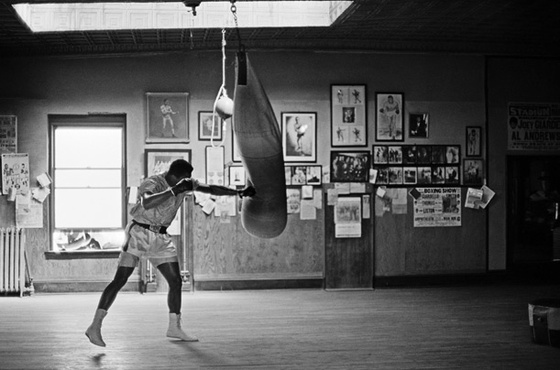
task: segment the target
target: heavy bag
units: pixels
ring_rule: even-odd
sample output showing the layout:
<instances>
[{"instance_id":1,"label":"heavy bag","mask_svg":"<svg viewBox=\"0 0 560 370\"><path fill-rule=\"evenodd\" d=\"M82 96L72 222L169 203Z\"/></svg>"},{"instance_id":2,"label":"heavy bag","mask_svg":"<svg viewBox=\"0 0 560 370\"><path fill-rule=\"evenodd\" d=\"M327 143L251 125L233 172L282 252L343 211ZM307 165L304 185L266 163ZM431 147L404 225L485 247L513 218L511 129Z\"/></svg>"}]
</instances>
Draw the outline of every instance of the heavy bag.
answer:
<instances>
[{"instance_id":1,"label":"heavy bag","mask_svg":"<svg viewBox=\"0 0 560 370\"><path fill-rule=\"evenodd\" d=\"M266 94L249 61L245 52L238 52L236 63L236 81L234 95L234 111L232 121L234 136L238 150L247 174L247 184L255 187L257 194L253 197L246 197L242 200L241 215L242 225L249 234L261 238L272 238L280 235L285 228L287 221L287 210L285 176L281 134L280 129L271 105Z\"/></svg>"}]
</instances>

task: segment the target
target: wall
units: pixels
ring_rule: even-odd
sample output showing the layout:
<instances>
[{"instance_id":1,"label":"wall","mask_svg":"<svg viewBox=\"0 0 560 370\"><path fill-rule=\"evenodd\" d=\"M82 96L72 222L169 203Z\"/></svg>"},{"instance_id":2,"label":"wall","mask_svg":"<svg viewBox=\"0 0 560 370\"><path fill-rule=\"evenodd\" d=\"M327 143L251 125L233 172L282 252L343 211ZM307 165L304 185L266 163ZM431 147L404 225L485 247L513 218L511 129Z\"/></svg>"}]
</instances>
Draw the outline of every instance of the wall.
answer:
<instances>
[{"instance_id":1,"label":"wall","mask_svg":"<svg viewBox=\"0 0 560 370\"><path fill-rule=\"evenodd\" d=\"M507 108L509 102L548 103L560 103L560 59L488 58L487 67L487 89L488 129L489 185L497 194L489 211L490 224L488 238L489 248L489 270L504 270L507 266L507 252L506 227L507 207L505 195L507 191L506 176L507 167L506 162L508 155L559 155L557 152L507 151L508 136L507 124L508 114Z\"/></svg>"},{"instance_id":2,"label":"wall","mask_svg":"<svg viewBox=\"0 0 560 370\"><path fill-rule=\"evenodd\" d=\"M19 151L30 153L30 167L32 179L48 168L47 114L84 114L90 112L125 113L127 118L128 186L137 186L143 174L143 161L145 122L145 92L189 92L191 143L184 145L170 145L165 148L192 148L195 177L204 178L204 147L208 142L197 142L197 111L210 110L221 81L221 54L217 52L197 52L126 56L75 58L3 58L0 63L3 73L0 77L0 113L18 115ZM475 56L394 54L286 52L250 52L251 61L269 96L278 119L282 111L316 111L318 115L318 163L328 167L330 151L330 84L367 84L368 104L369 139L367 148L348 148L370 150L374 140L375 92L404 92L406 111L430 111L430 139L405 140L405 144L461 144L464 153L465 125L484 126L484 58ZM44 229L29 229L32 273L37 281L107 281L111 276L116 260L46 260L43 253L48 250L47 221ZM379 259L390 265L376 265L377 269L391 274L424 273L423 269L403 270L396 265L393 244L401 241L396 239L384 247L388 257ZM0 197L0 227L13 223L12 205L5 202L5 197ZM229 94L233 95L234 62L232 53L228 53L227 86ZM476 229L469 227L458 232L485 235L486 229L477 225ZM485 270L485 262L477 260L468 270ZM229 135L226 141L226 162L231 161L231 145ZM323 247L321 238L309 241L313 250ZM476 245L477 254L485 254L487 246L484 241ZM465 267L452 265L447 272L465 272ZM404 230L386 230L382 224L376 234L388 232L400 233ZM431 258L430 249L418 251L426 258ZM411 227L401 222L405 232ZM210 227L197 224L192 228ZM429 265L425 271L435 271ZM278 271L290 274L289 270Z\"/></svg>"}]
</instances>

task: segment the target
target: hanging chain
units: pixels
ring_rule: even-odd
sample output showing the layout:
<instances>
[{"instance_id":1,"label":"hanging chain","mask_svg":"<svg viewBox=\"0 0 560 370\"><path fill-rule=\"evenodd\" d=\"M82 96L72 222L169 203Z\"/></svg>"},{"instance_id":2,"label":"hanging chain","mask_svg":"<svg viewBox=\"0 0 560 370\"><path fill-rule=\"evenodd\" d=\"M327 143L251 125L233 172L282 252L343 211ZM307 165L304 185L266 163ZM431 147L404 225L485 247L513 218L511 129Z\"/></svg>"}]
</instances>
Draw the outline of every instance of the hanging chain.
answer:
<instances>
[{"instance_id":1,"label":"hanging chain","mask_svg":"<svg viewBox=\"0 0 560 370\"><path fill-rule=\"evenodd\" d=\"M237 12L237 8L235 4L235 0L231 0L231 11L233 15L234 21L238 39L239 45L239 51L244 51L244 47L241 40L240 29L239 29Z\"/></svg>"}]
</instances>

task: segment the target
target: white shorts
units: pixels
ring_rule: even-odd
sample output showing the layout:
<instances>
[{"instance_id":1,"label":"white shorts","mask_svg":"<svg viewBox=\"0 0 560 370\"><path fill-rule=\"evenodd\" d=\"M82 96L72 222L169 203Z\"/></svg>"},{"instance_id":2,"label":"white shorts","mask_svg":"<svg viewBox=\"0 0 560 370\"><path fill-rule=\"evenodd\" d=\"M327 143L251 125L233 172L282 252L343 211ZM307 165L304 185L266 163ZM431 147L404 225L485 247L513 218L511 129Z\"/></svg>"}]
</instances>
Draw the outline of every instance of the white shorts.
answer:
<instances>
[{"instance_id":1,"label":"white shorts","mask_svg":"<svg viewBox=\"0 0 560 370\"><path fill-rule=\"evenodd\" d=\"M124 243L123 248L119 262L119 265L125 265L129 266L132 263L129 254L138 258L132 258L134 262L143 257L147 258L156 265L161 261L166 262L177 261L177 250L170 235L166 233L163 234L151 231L135 224L127 226L127 237Z\"/></svg>"}]
</instances>

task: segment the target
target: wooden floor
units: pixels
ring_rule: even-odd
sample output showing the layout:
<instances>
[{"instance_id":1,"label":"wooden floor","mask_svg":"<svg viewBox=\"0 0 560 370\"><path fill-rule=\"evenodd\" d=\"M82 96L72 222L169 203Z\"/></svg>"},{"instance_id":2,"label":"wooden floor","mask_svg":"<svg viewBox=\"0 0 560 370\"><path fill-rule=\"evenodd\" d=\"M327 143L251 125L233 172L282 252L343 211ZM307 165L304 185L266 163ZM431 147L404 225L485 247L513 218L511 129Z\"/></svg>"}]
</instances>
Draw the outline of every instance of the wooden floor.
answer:
<instances>
[{"instance_id":1,"label":"wooden floor","mask_svg":"<svg viewBox=\"0 0 560 370\"><path fill-rule=\"evenodd\" d=\"M186 326L201 339L199 343L185 343L165 338L167 321L166 294L121 293L104 322L103 334L108 346L104 348L92 346L84 335L96 306L99 294L37 294L30 297L0 297L0 369L334 369L560 369L560 348L531 343L526 305L533 299L560 295L560 286L512 285L479 285L466 287L398 288L367 291L271 290L184 293L183 310Z\"/></svg>"}]
</instances>

